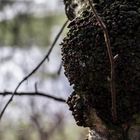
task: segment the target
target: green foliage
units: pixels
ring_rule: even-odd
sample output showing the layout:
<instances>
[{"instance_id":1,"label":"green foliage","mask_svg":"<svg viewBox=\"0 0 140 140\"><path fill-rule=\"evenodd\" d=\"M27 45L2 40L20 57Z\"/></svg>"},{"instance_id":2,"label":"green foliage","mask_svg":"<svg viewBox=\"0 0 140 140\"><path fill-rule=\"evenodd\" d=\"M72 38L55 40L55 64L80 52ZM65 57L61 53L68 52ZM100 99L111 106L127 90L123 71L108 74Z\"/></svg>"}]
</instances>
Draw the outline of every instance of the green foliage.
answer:
<instances>
[{"instance_id":1,"label":"green foliage","mask_svg":"<svg viewBox=\"0 0 140 140\"><path fill-rule=\"evenodd\" d=\"M63 15L51 15L43 17L35 17L30 15L24 14L20 14L11 20L5 20L0 22L0 46L17 46L19 47L35 45L40 46L48 46L50 43L50 39L52 32L53 27L56 25L61 25L64 20L64 19Z\"/></svg>"},{"instance_id":2,"label":"green foliage","mask_svg":"<svg viewBox=\"0 0 140 140\"><path fill-rule=\"evenodd\" d=\"M23 121L23 120L13 124L14 123L9 121L11 120L9 120L4 123L2 123L0 130L0 139L3 140L41 140L39 132L36 126L34 123L26 121ZM62 128L56 129L54 133L52 134L48 134L48 138L45 139L49 140L77 140L84 135L85 131L83 128L78 128L78 126L76 126L70 123L66 123ZM46 132L48 131L51 126L48 126L48 123L46 123Z\"/></svg>"}]
</instances>

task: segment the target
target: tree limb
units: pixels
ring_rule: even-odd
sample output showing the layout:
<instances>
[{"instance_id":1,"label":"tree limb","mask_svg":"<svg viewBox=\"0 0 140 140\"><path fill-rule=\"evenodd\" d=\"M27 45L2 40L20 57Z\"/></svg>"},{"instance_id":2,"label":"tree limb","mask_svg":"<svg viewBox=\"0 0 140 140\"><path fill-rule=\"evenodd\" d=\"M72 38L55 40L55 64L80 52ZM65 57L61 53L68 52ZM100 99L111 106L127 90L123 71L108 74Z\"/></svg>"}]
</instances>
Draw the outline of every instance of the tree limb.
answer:
<instances>
[{"instance_id":1,"label":"tree limb","mask_svg":"<svg viewBox=\"0 0 140 140\"><path fill-rule=\"evenodd\" d=\"M51 47L45 56L37 66L26 76L21 80L15 89L10 98L2 110L0 114L0 121L6 109L12 100L13 100L14 96L16 93L18 89L24 81L25 81L35 73L46 60L47 59L49 59L50 54L52 51L57 41L62 33L68 22L68 19L63 25L59 32L54 40L54 41L51 46Z\"/></svg>"},{"instance_id":2,"label":"tree limb","mask_svg":"<svg viewBox=\"0 0 140 140\"><path fill-rule=\"evenodd\" d=\"M65 99L53 96L42 92L17 92L16 91L15 96L38 96L47 98L52 99L59 102L65 103L67 101ZM12 92L6 91L4 92L0 92L0 96L3 96L12 95Z\"/></svg>"}]
</instances>

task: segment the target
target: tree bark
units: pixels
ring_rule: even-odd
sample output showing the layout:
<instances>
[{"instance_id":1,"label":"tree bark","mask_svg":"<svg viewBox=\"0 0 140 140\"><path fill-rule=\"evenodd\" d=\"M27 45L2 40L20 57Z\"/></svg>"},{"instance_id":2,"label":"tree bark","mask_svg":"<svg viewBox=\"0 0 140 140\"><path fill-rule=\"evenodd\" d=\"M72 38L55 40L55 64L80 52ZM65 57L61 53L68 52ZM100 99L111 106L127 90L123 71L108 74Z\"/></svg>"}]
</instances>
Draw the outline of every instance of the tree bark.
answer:
<instances>
[{"instance_id":1,"label":"tree bark","mask_svg":"<svg viewBox=\"0 0 140 140\"><path fill-rule=\"evenodd\" d=\"M127 132L126 131L126 135L124 132L120 131L121 132L117 131L119 132L113 130L112 133L108 134L106 131L106 135L104 135L100 133L96 132L96 130L92 129L89 130L88 139L86 140L140 140L140 125L133 125L135 126L131 126Z\"/></svg>"},{"instance_id":2,"label":"tree bark","mask_svg":"<svg viewBox=\"0 0 140 140\"><path fill-rule=\"evenodd\" d=\"M122 90L117 90L124 95L116 100L116 93L112 92L110 93L114 93L111 100L112 106L109 104L107 108L104 108L108 105L107 99L109 99L107 92L105 99L105 95L98 95L93 93L99 93L102 91L98 90L100 87L95 90L94 83L101 85L103 87L103 83L102 78L96 78L95 73L90 71L90 69L94 69L94 66L90 65L87 59L86 61L88 68L86 69L84 65L80 65L81 60L85 59L84 55L87 56L82 49L78 52L75 48L81 45L86 44L84 47L87 49L87 46L94 45L92 46L96 47L96 40L98 36L93 36L86 28L89 24L90 19L94 19L93 23L97 23L92 26L91 31L95 29L97 25L102 23L92 8L92 12L94 13L93 17L88 16L88 19L82 15L87 14L82 12L90 7L95 6L99 8L102 3L103 8L109 6L110 2L113 3L108 10L104 14L104 11L99 13L100 17L102 14L104 22L108 23L108 18L112 22L109 28L109 34L113 36L113 33L116 33L117 30L121 30L119 34L114 37L114 41L118 37L121 42L122 39L122 44L124 44L121 49L124 47L124 55L128 50L123 46L129 46L128 42L132 37L126 34L120 27L124 25L124 28L130 28L132 27L123 24L125 23L122 21L129 17L129 20L133 21L132 24L139 22L139 17L137 20L137 15L140 15L137 11L139 7L140 3L136 4L133 8L137 7L136 10L132 12L128 5L132 5L129 0L126 0L127 4L124 4L124 1L96 1L92 0L89 6L89 0L64 0L65 8L68 19L72 21L69 27L71 29L69 33L67 39L66 37L63 43L63 50L62 48L64 66L66 73L66 75L69 79L70 83L75 85L73 94L70 97L67 102L71 110L76 121L79 126L89 127L89 132L87 140L140 140L140 117L139 112L140 108L139 99L139 82L137 84L133 84L136 79L132 78L137 77L137 81L139 81L139 70L135 72L136 74L131 73L131 71L136 70L139 65L139 61L136 55L138 53L134 51L133 56L128 56L126 57L134 59L134 55L136 63L134 67L134 62L131 61L132 67L134 69L129 69L131 65L128 60L126 67L121 68L121 66L125 64L124 60L125 56L121 58L119 55L121 61L122 58L122 64L118 59L117 63L118 67L115 67L119 75L124 68L124 77L121 75L119 76L122 82L118 82L117 89L118 87ZM135 34L134 42L138 42L133 50L139 50L139 35ZM87 39L87 34L94 37L95 42L93 43L88 37ZM89 77L93 77L91 76L95 76L93 84L90 83L88 84L85 82L92 81ZM120 37L120 33L129 38L126 41ZM94 57L100 55L100 53L95 53L94 51L93 62L96 60ZM134 15L136 20L136 21L131 17L130 19L130 13ZM111 42L114 46L111 48L116 48L116 42ZM95 70L98 76L103 73ZM107 121L103 115L110 116ZM128 84L129 79L134 79L133 80L132 83ZM108 40L106 38L103 40L97 40L101 42ZM105 82L106 89L108 89L108 83ZM117 17L117 13L119 15L118 19L112 17L112 16ZM85 76L87 72L92 73L86 76ZM111 81L116 78L110 79L106 82ZM80 34L84 35L84 37L78 36ZM129 70L130 74L125 75ZM113 89L115 90L116 86L114 84ZM113 14L115 10L120 12L118 12ZM98 46L103 48L103 44ZM101 88L102 90L103 93L105 88ZM102 70L105 68L104 66L100 69ZM120 21L120 17L124 17ZM90 46L88 50L92 50ZM112 58L115 62L114 58L112 54ZM100 39L102 38L99 32ZM89 58L92 53L89 53ZM110 111L110 108L115 111ZM116 74L114 71L112 75ZM94 18L95 15L97 22ZM121 84L124 83L125 87ZM137 2L133 2L134 5ZM132 32L136 32L133 29ZM121 43L117 43L120 45L121 47ZM132 87L132 90L128 89ZM118 122L116 125L116 119ZM132 95L133 91L135 94ZM79 72L81 74L76 74ZM85 84L86 88L83 86ZM111 117L111 112L112 114L112 119ZM104 122L102 121L106 121L106 124ZM101 62L104 64L104 61ZM108 65L105 66L108 68ZM108 74L105 76L108 77ZM127 77L130 75L130 78ZM80 79L81 81L76 80ZM107 14L109 11L109 15ZM105 58L104 56L102 60ZM98 66L100 67L100 63ZM79 65L79 69L77 68ZM107 77L104 81L106 81ZM133 100L133 96L135 97ZM108 122L111 124L107 124ZM105 61L108 62L108 60Z\"/></svg>"}]
</instances>

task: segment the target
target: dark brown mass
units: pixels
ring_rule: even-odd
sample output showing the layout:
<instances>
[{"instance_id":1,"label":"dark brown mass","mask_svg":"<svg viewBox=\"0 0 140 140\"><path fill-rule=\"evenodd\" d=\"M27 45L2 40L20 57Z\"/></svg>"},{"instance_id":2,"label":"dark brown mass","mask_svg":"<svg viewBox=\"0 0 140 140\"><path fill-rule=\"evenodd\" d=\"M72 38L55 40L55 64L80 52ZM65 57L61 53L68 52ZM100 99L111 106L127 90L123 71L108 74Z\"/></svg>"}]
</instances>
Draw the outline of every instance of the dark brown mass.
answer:
<instances>
[{"instance_id":1,"label":"dark brown mass","mask_svg":"<svg viewBox=\"0 0 140 140\"><path fill-rule=\"evenodd\" d=\"M96 110L97 115L106 123L113 123L111 112L111 104L110 81L110 64L105 43L103 33L91 10L87 9L78 17L71 21L68 27L69 29L67 35L64 39L62 43L62 58L65 71L65 74L69 80L70 84L73 85L74 91L67 101L71 111L72 111L78 125L83 126L90 126L86 121L86 116L89 112L87 110L92 108ZM102 9L100 5L96 7L99 15L105 23L107 27L109 34L111 43L111 47L113 54L113 56L118 55L115 65L116 86L117 98L117 124L119 125L133 120L134 115L140 114L140 4L139 0L121 0L119 1L115 0L105 5Z\"/></svg>"}]
</instances>

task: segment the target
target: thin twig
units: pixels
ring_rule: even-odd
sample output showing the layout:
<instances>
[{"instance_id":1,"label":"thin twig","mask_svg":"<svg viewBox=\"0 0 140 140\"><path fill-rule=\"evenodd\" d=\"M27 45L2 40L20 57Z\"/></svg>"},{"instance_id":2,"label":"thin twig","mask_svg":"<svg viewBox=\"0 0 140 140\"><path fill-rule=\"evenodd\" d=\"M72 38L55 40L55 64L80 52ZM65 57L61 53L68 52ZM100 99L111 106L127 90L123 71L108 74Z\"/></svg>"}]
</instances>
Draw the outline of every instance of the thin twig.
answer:
<instances>
[{"instance_id":1,"label":"thin twig","mask_svg":"<svg viewBox=\"0 0 140 140\"><path fill-rule=\"evenodd\" d=\"M110 62L111 70L110 74L111 78L110 83L111 90L112 106L112 117L114 122L116 122L117 118L116 102L116 95L115 80L115 64L114 59L111 48L109 35L108 32L107 28L105 24L102 20L98 15L96 11L96 10L92 4L91 0L88 0L94 14L96 19L99 23L99 24L103 31L104 35L104 37L106 45L109 58Z\"/></svg>"},{"instance_id":2,"label":"thin twig","mask_svg":"<svg viewBox=\"0 0 140 140\"><path fill-rule=\"evenodd\" d=\"M52 99L56 101L63 102L63 103L67 101L66 100L62 98L56 97L45 93L39 92L19 92L17 93L16 91L15 96L39 96ZM0 96L3 96L12 95L12 92L6 91L4 92L0 92Z\"/></svg>"},{"instance_id":3,"label":"thin twig","mask_svg":"<svg viewBox=\"0 0 140 140\"><path fill-rule=\"evenodd\" d=\"M45 60L49 58L49 56L53 49L55 45L61 34L66 26L68 22L68 19L63 25L59 32L54 40L54 42L53 42L51 47L44 58L42 60L28 75L23 78L23 80L20 80L22 81L18 84L10 98L4 107L0 114L0 121L6 109L10 103L13 99L14 96L18 89L24 81L25 81L35 73L45 61Z\"/></svg>"},{"instance_id":4,"label":"thin twig","mask_svg":"<svg viewBox=\"0 0 140 140\"><path fill-rule=\"evenodd\" d=\"M35 88L35 92L38 93L38 90L37 85L38 87L37 83L36 81L34 86Z\"/></svg>"},{"instance_id":5,"label":"thin twig","mask_svg":"<svg viewBox=\"0 0 140 140\"><path fill-rule=\"evenodd\" d=\"M61 60L61 62L59 68L57 72L58 75L62 74L61 73L62 68L63 64Z\"/></svg>"}]
</instances>

